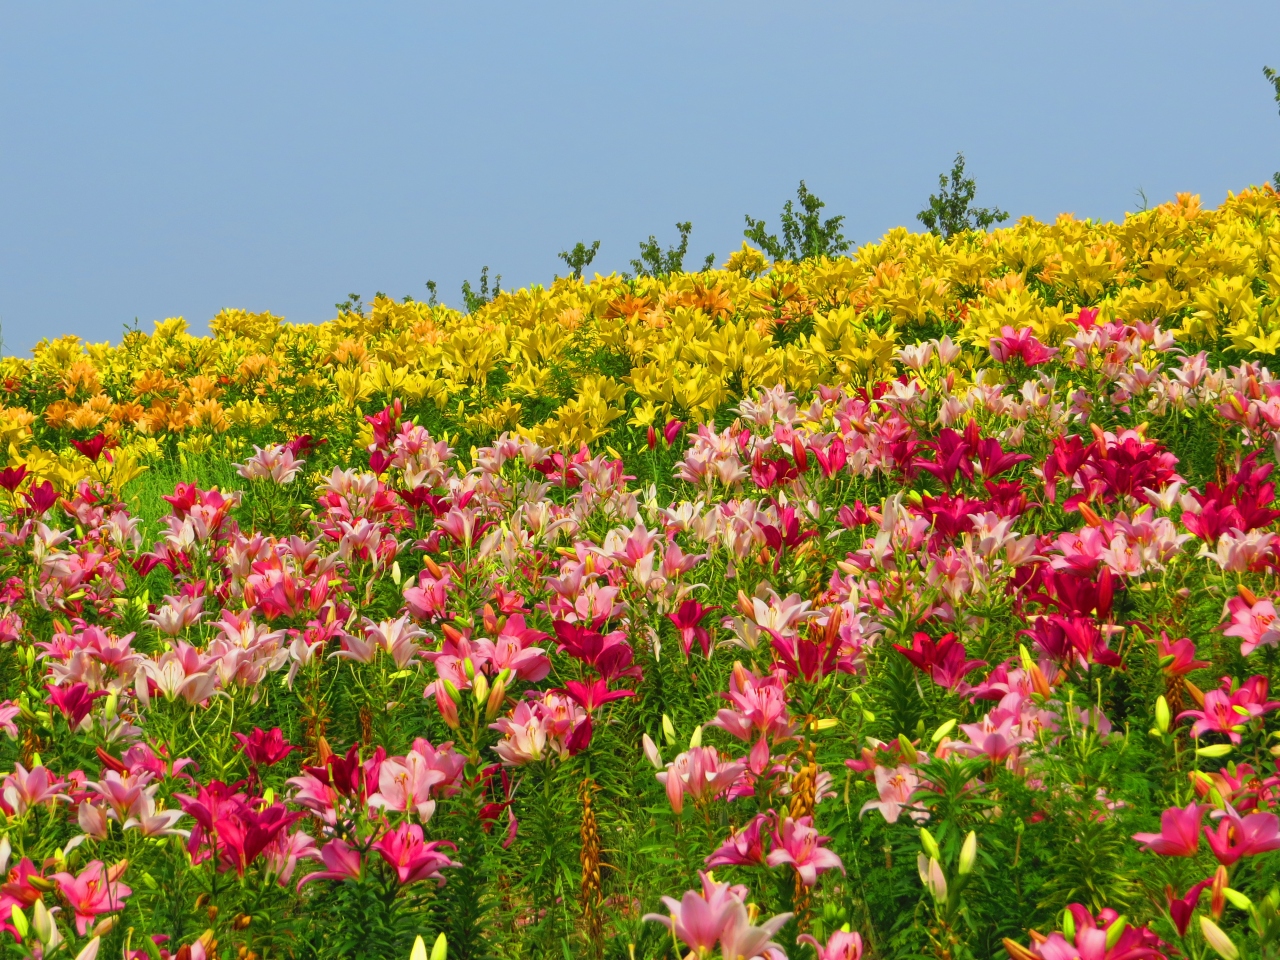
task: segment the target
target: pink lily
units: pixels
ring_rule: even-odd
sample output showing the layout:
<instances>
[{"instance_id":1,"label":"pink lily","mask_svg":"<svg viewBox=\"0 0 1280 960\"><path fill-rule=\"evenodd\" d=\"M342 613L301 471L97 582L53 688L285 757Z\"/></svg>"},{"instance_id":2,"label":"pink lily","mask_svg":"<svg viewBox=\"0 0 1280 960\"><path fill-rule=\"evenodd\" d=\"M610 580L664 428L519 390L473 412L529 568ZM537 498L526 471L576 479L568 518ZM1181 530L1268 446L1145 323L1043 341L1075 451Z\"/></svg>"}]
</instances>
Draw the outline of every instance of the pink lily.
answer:
<instances>
[{"instance_id":1,"label":"pink lily","mask_svg":"<svg viewBox=\"0 0 1280 960\"><path fill-rule=\"evenodd\" d=\"M825 947L809 934L804 934L797 938L797 942L810 944L817 952L817 960L861 960L863 949L863 942L859 933L839 930L832 933Z\"/></svg>"},{"instance_id":2,"label":"pink lily","mask_svg":"<svg viewBox=\"0 0 1280 960\"><path fill-rule=\"evenodd\" d=\"M102 861L94 860L87 864L79 874L74 876L66 872L54 874L51 879L57 882L62 895L74 911L76 930L83 937L96 916L121 910L124 906L123 900L132 894L131 888L117 881L124 869L124 862L108 869Z\"/></svg>"},{"instance_id":3,"label":"pink lily","mask_svg":"<svg viewBox=\"0 0 1280 960\"><path fill-rule=\"evenodd\" d=\"M311 873L302 878L296 887L299 891L306 884L316 880L326 879L339 880L358 880L361 873L361 856L359 850L340 839L332 839L320 850L320 858L328 869Z\"/></svg>"},{"instance_id":4,"label":"pink lily","mask_svg":"<svg viewBox=\"0 0 1280 960\"><path fill-rule=\"evenodd\" d=\"M1214 855L1223 866L1230 866L1241 858L1280 849L1280 816L1269 813L1251 813L1242 817L1228 804L1225 811L1215 811L1214 815L1219 818L1217 828L1211 831L1209 827L1204 828L1205 837Z\"/></svg>"},{"instance_id":5,"label":"pink lily","mask_svg":"<svg viewBox=\"0 0 1280 960\"><path fill-rule=\"evenodd\" d=\"M812 825L812 817L807 816L796 819L785 817L773 834L774 848L767 856L766 861L770 867L788 863L795 868L805 886L811 887L816 884L818 874L834 868L846 872L841 859L834 852L822 846L831 838L819 835Z\"/></svg>"},{"instance_id":6,"label":"pink lily","mask_svg":"<svg viewBox=\"0 0 1280 960\"><path fill-rule=\"evenodd\" d=\"M425 879L435 879L438 887L446 883L445 877L439 872L442 868L462 866L437 850L443 847L455 849L454 845L446 841L424 842L422 827L403 823L396 830L387 832L373 847L388 865L395 869L399 881L402 885Z\"/></svg>"},{"instance_id":7,"label":"pink lily","mask_svg":"<svg viewBox=\"0 0 1280 960\"><path fill-rule=\"evenodd\" d=\"M1185 857L1194 855L1198 851L1201 820L1206 808L1193 802L1183 809L1172 807L1162 812L1160 833L1141 833L1133 835L1133 839L1144 845L1145 849L1160 855Z\"/></svg>"},{"instance_id":8,"label":"pink lily","mask_svg":"<svg viewBox=\"0 0 1280 960\"><path fill-rule=\"evenodd\" d=\"M757 815L741 830L732 832L722 845L705 859L708 867L735 865L762 865L766 863L762 827L770 821L770 814L762 813Z\"/></svg>"}]
</instances>

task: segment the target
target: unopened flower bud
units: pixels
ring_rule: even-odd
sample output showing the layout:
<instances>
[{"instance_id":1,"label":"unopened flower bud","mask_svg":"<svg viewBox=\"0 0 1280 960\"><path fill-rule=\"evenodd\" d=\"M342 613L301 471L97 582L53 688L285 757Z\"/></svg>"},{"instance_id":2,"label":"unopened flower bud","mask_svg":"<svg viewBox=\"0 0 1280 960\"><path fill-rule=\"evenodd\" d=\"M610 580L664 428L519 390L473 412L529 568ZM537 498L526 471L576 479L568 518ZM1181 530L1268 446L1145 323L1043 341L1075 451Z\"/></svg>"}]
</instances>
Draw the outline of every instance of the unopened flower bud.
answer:
<instances>
[{"instance_id":1,"label":"unopened flower bud","mask_svg":"<svg viewBox=\"0 0 1280 960\"><path fill-rule=\"evenodd\" d=\"M921 827L920 832L922 846L925 852L930 858L940 860L941 858L941 853L936 841L928 830L929 829Z\"/></svg>"},{"instance_id":2,"label":"unopened flower bud","mask_svg":"<svg viewBox=\"0 0 1280 960\"><path fill-rule=\"evenodd\" d=\"M1160 695L1157 699L1155 707L1155 711L1156 727L1161 734L1167 734L1170 728L1171 716L1170 708L1167 700L1164 695Z\"/></svg>"},{"instance_id":3,"label":"unopened flower bud","mask_svg":"<svg viewBox=\"0 0 1280 960\"><path fill-rule=\"evenodd\" d=\"M1063 911L1062 924L1062 932L1065 939L1074 946L1076 930L1074 916L1070 910L1067 909Z\"/></svg>"},{"instance_id":4,"label":"unopened flower bud","mask_svg":"<svg viewBox=\"0 0 1280 960\"><path fill-rule=\"evenodd\" d=\"M931 737L931 744L937 744L945 737L957 726L957 720L953 718L940 725L934 732Z\"/></svg>"},{"instance_id":5,"label":"unopened flower bud","mask_svg":"<svg viewBox=\"0 0 1280 960\"><path fill-rule=\"evenodd\" d=\"M457 704L454 697L450 695L447 689L449 685L447 681L440 681L435 686L435 696L438 709L446 725L456 731L460 726Z\"/></svg>"},{"instance_id":6,"label":"unopened flower bud","mask_svg":"<svg viewBox=\"0 0 1280 960\"><path fill-rule=\"evenodd\" d=\"M481 672L474 678L473 694L476 704L479 705L485 703L487 700L490 688L487 676Z\"/></svg>"},{"instance_id":7,"label":"unopened flower bud","mask_svg":"<svg viewBox=\"0 0 1280 960\"><path fill-rule=\"evenodd\" d=\"M966 876L972 872L975 864L978 845L975 831L970 831L963 844L960 854L958 866L958 873L962 876Z\"/></svg>"},{"instance_id":8,"label":"unopened flower bud","mask_svg":"<svg viewBox=\"0 0 1280 960\"><path fill-rule=\"evenodd\" d=\"M1223 960L1238 960L1240 954L1238 949L1233 942L1222 929L1208 917L1200 915L1199 920L1202 934L1209 945Z\"/></svg>"},{"instance_id":9,"label":"unopened flower bud","mask_svg":"<svg viewBox=\"0 0 1280 960\"><path fill-rule=\"evenodd\" d=\"M690 749L699 748L702 744L703 727L699 724L694 730L691 736L689 744Z\"/></svg>"},{"instance_id":10,"label":"unopened flower bud","mask_svg":"<svg viewBox=\"0 0 1280 960\"><path fill-rule=\"evenodd\" d=\"M919 755L913 743L907 738L905 734L899 734L898 739L898 743L905 762L913 765L919 762Z\"/></svg>"},{"instance_id":11,"label":"unopened flower bud","mask_svg":"<svg viewBox=\"0 0 1280 960\"><path fill-rule=\"evenodd\" d=\"M1224 912L1226 902L1224 892L1227 886L1227 875L1226 868L1220 864L1216 869L1212 878L1211 891L1210 912L1214 920L1219 920Z\"/></svg>"},{"instance_id":12,"label":"unopened flower bud","mask_svg":"<svg viewBox=\"0 0 1280 960\"><path fill-rule=\"evenodd\" d=\"M490 721L494 720L502 710L506 695L506 685L500 675L493 685L485 705L486 719Z\"/></svg>"},{"instance_id":13,"label":"unopened flower bud","mask_svg":"<svg viewBox=\"0 0 1280 960\"><path fill-rule=\"evenodd\" d=\"M1126 916L1122 915L1116 918L1106 929L1106 948L1109 950L1116 946L1128 925L1128 921Z\"/></svg>"},{"instance_id":14,"label":"unopened flower bud","mask_svg":"<svg viewBox=\"0 0 1280 960\"><path fill-rule=\"evenodd\" d=\"M442 931L438 936L432 948L429 960L446 960L448 944L446 936Z\"/></svg>"},{"instance_id":15,"label":"unopened flower bud","mask_svg":"<svg viewBox=\"0 0 1280 960\"><path fill-rule=\"evenodd\" d=\"M676 742L676 732L673 724L669 716L665 712L662 716L662 724L664 736L669 746L674 746Z\"/></svg>"}]
</instances>

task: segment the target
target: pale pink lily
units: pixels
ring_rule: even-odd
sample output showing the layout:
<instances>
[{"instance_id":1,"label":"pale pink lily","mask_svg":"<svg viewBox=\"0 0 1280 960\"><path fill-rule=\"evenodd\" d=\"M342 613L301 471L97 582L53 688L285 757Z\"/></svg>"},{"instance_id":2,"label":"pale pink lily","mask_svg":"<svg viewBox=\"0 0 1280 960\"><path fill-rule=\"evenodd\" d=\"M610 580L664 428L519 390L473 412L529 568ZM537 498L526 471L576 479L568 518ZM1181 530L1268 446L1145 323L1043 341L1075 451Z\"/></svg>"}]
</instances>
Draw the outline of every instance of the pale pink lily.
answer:
<instances>
[{"instance_id":1,"label":"pale pink lily","mask_svg":"<svg viewBox=\"0 0 1280 960\"><path fill-rule=\"evenodd\" d=\"M875 809L880 811L888 823L896 823L904 808L907 809L912 819L918 822L928 819L929 815L926 810L912 806L911 800L919 785L919 779L911 766L903 764L891 769L883 766L876 766L874 774L879 800L865 802L860 811L860 816L869 810Z\"/></svg>"},{"instance_id":2,"label":"pale pink lily","mask_svg":"<svg viewBox=\"0 0 1280 960\"><path fill-rule=\"evenodd\" d=\"M683 810L683 794L688 793L697 802L704 798L712 799L727 791L746 769L745 764L722 757L715 747L707 746L693 748L679 755L656 777L664 786L673 809L677 814Z\"/></svg>"},{"instance_id":3,"label":"pale pink lily","mask_svg":"<svg viewBox=\"0 0 1280 960\"><path fill-rule=\"evenodd\" d=\"M707 873L700 872L702 892L687 890L679 901L669 897L661 897L671 916L650 913L644 915L643 920L663 923L701 959L710 956L730 919L733 908L743 904L748 894L746 888L716 881Z\"/></svg>"},{"instance_id":4,"label":"pale pink lily","mask_svg":"<svg viewBox=\"0 0 1280 960\"><path fill-rule=\"evenodd\" d=\"M437 805L430 795L433 787L445 780L445 774L431 766L421 754L411 751L404 758L395 757L384 760L379 771L379 790L368 798L368 804L371 808L393 810L403 812L414 810L423 821L430 820Z\"/></svg>"},{"instance_id":5,"label":"pale pink lily","mask_svg":"<svg viewBox=\"0 0 1280 960\"><path fill-rule=\"evenodd\" d=\"M18 727L13 721L20 713L20 706L10 701L1 701L0 706L0 730L12 739L16 739L19 732Z\"/></svg>"},{"instance_id":6,"label":"pale pink lily","mask_svg":"<svg viewBox=\"0 0 1280 960\"><path fill-rule=\"evenodd\" d=\"M48 769L41 765L35 767L29 771L20 763L15 763L13 773L6 775L3 781L3 789L0 794L6 806L20 816L33 807L47 804L51 806L57 802L71 800L66 794L59 792L62 782L53 776Z\"/></svg>"},{"instance_id":7,"label":"pale pink lily","mask_svg":"<svg viewBox=\"0 0 1280 960\"><path fill-rule=\"evenodd\" d=\"M1241 638L1241 656L1247 656L1260 646L1274 645L1280 641L1280 626L1277 622L1277 611L1270 599L1262 599L1250 604L1240 597L1233 597L1224 605L1223 616L1231 616L1231 624L1222 632L1226 635Z\"/></svg>"}]
</instances>

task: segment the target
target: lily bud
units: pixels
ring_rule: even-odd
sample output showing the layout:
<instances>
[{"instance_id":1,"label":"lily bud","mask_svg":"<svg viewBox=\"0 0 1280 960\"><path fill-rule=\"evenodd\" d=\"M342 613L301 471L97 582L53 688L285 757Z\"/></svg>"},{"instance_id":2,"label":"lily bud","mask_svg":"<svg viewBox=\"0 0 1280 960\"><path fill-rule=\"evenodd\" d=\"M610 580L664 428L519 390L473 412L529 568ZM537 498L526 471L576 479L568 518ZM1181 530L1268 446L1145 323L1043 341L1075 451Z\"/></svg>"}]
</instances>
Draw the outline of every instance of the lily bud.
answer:
<instances>
[{"instance_id":1,"label":"lily bud","mask_svg":"<svg viewBox=\"0 0 1280 960\"><path fill-rule=\"evenodd\" d=\"M443 687L444 693L456 704L460 703L461 697L460 690L447 679L441 678L440 683Z\"/></svg>"},{"instance_id":2,"label":"lily bud","mask_svg":"<svg viewBox=\"0 0 1280 960\"><path fill-rule=\"evenodd\" d=\"M1034 692L1046 700L1052 696L1052 688L1047 678L1038 665L1033 662L1027 672L1031 680Z\"/></svg>"},{"instance_id":3,"label":"lily bud","mask_svg":"<svg viewBox=\"0 0 1280 960\"><path fill-rule=\"evenodd\" d=\"M644 754L651 764L657 770L663 770L664 766L661 755L656 745L647 733L642 735L642 746Z\"/></svg>"},{"instance_id":4,"label":"lily bud","mask_svg":"<svg viewBox=\"0 0 1280 960\"><path fill-rule=\"evenodd\" d=\"M1107 928L1106 933L1106 939L1105 943L1108 950L1112 949L1119 941L1128 925L1127 916L1121 915L1114 920Z\"/></svg>"},{"instance_id":5,"label":"lily bud","mask_svg":"<svg viewBox=\"0 0 1280 960\"><path fill-rule=\"evenodd\" d=\"M954 718L945 722L937 728L932 735L930 742L936 745L956 727L957 722Z\"/></svg>"},{"instance_id":6,"label":"lily bud","mask_svg":"<svg viewBox=\"0 0 1280 960\"><path fill-rule=\"evenodd\" d=\"M1037 956L1028 949L1015 941L1005 937L1002 942L1004 947L1012 960L1037 960Z\"/></svg>"},{"instance_id":7,"label":"lily bud","mask_svg":"<svg viewBox=\"0 0 1280 960\"><path fill-rule=\"evenodd\" d=\"M1201 931L1207 943L1223 960L1238 960L1240 954L1238 949L1232 941L1210 918L1200 915L1199 920Z\"/></svg>"},{"instance_id":8,"label":"lily bud","mask_svg":"<svg viewBox=\"0 0 1280 960\"><path fill-rule=\"evenodd\" d=\"M898 743L904 759L908 763L913 765L919 763L919 755L913 743L903 734L899 734L898 739Z\"/></svg>"},{"instance_id":9,"label":"lily bud","mask_svg":"<svg viewBox=\"0 0 1280 960\"><path fill-rule=\"evenodd\" d=\"M93 937L97 937L106 936L113 929L117 922L118 916L108 916L93 927L90 932Z\"/></svg>"},{"instance_id":10,"label":"lily bud","mask_svg":"<svg viewBox=\"0 0 1280 960\"><path fill-rule=\"evenodd\" d=\"M468 680L474 680L475 676L475 668L472 659L468 656L463 659L463 665L464 673Z\"/></svg>"},{"instance_id":11,"label":"lily bud","mask_svg":"<svg viewBox=\"0 0 1280 960\"><path fill-rule=\"evenodd\" d=\"M33 917L31 926L40 942L47 948L51 950L56 948L62 941L62 937L48 910L41 899L37 899L33 905Z\"/></svg>"},{"instance_id":12,"label":"lily bud","mask_svg":"<svg viewBox=\"0 0 1280 960\"><path fill-rule=\"evenodd\" d=\"M925 852L931 859L941 860L941 853L936 841L928 830L928 828L920 828L921 842Z\"/></svg>"},{"instance_id":13,"label":"lily bud","mask_svg":"<svg viewBox=\"0 0 1280 960\"><path fill-rule=\"evenodd\" d=\"M75 960L96 960L98 955L101 941L96 935L83 949L77 954Z\"/></svg>"},{"instance_id":14,"label":"lily bud","mask_svg":"<svg viewBox=\"0 0 1280 960\"><path fill-rule=\"evenodd\" d=\"M1062 933L1066 940L1074 945L1076 932L1074 916L1069 909L1063 911L1062 924Z\"/></svg>"},{"instance_id":15,"label":"lily bud","mask_svg":"<svg viewBox=\"0 0 1280 960\"><path fill-rule=\"evenodd\" d=\"M453 697L449 695L447 688L449 686L448 681L440 681L435 686L435 697L438 709L446 725L454 730L458 730L460 726L457 704Z\"/></svg>"},{"instance_id":16,"label":"lily bud","mask_svg":"<svg viewBox=\"0 0 1280 960\"><path fill-rule=\"evenodd\" d=\"M429 960L446 960L447 956L447 949L448 945L446 936L442 931L438 936L432 948Z\"/></svg>"},{"instance_id":17,"label":"lily bud","mask_svg":"<svg viewBox=\"0 0 1280 960\"><path fill-rule=\"evenodd\" d=\"M104 714L107 721L112 723L116 718L119 698L118 693L113 691L107 695L104 707Z\"/></svg>"},{"instance_id":18,"label":"lily bud","mask_svg":"<svg viewBox=\"0 0 1280 960\"><path fill-rule=\"evenodd\" d=\"M938 903L944 903L947 898L947 882L939 861L935 858L927 858L921 853L918 857L918 870L924 886Z\"/></svg>"},{"instance_id":19,"label":"lily bud","mask_svg":"<svg viewBox=\"0 0 1280 960\"><path fill-rule=\"evenodd\" d=\"M1196 755L1214 758L1219 758L1225 756L1231 752L1232 748L1232 744L1228 743L1223 743L1196 748Z\"/></svg>"},{"instance_id":20,"label":"lily bud","mask_svg":"<svg viewBox=\"0 0 1280 960\"><path fill-rule=\"evenodd\" d=\"M1225 909L1226 900L1224 893L1227 886L1227 875L1226 868L1220 864L1216 869L1212 878L1211 890L1210 913L1215 921L1220 919Z\"/></svg>"},{"instance_id":21,"label":"lily bud","mask_svg":"<svg viewBox=\"0 0 1280 960\"><path fill-rule=\"evenodd\" d=\"M673 724L669 716L665 712L662 716L662 723L664 738L666 739L668 746L674 746L676 742L676 732Z\"/></svg>"},{"instance_id":22,"label":"lily bud","mask_svg":"<svg viewBox=\"0 0 1280 960\"><path fill-rule=\"evenodd\" d=\"M690 749L699 748L702 744L702 739L703 729L702 725L698 725L694 730L691 736L689 744Z\"/></svg>"},{"instance_id":23,"label":"lily bud","mask_svg":"<svg viewBox=\"0 0 1280 960\"><path fill-rule=\"evenodd\" d=\"M493 685L485 705L486 720L493 721L501 711L506 697L506 684L500 675Z\"/></svg>"},{"instance_id":24,"label":"lily bud","mask_svg":"<svg viewBox=\"0 0 1280 960\"><path fill-rule=\"evenodd\" d=\"M1156 727L1161 734L1167 734L1170 728L1171 716L1170 708L1167 700L1165 696L1161 695L1157 698L1155 709Z\"/></svg>"},{"instance_id":25,"label":"lily bud","mask_svg":"<svg viewBox=\"0 0 1280 960\"><path fill-rule=\"evenodd\" d=\"M978 844L975 831L970 831L963 843L959 859L958 868L959 875L966 876L972 872L975 864Z\"/></svg>"},{"instance_id":26,"label":"lily bud","mask_svg":"<svg viewBox=\"0 0 1280 960\"><path fill-rule=\"evenodd\" d=\"M486 675L480 672L475 678L473 688L473 694L476 704L479 705L486 702L489 694L489 683Z\"/></svg>"},{"instance_id":27,"label":"lily bud","mask_svg":"<svg viewBox=\"0 0 1280 960\"><path fill-rule=\"evenodd\" d=\"M428 960L425 944L421 935L418 935L415 939L410 955L409 960Z\"/></svg>"},{"instance_id":28,"label":"lily bud","mask_svg":"<svg viewBox=\"0 0 1280 960\"><path fill-rule=\"evenodd\" d=\"M28 936L30 929L28 922L23 912L17 904L13 904L10 911L12 924L16 928L23 939Z\"/></svg>"}]
</instances>

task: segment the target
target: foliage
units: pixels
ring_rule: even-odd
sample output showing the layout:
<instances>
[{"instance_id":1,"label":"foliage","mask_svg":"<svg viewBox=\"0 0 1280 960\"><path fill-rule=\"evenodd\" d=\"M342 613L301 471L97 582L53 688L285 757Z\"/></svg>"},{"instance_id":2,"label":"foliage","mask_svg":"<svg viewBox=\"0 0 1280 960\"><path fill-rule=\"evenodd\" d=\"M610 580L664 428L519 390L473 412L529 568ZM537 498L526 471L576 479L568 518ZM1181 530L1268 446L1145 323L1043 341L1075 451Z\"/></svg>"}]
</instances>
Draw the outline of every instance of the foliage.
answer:
<instances>
[{"instance_id":1,"label":"foliage","mask_svg":"<svg viewBox=\"0 0 1280 960\"><path fill-rule=\"evenodd\" d=\"M974 230L986 230L994 224L1006 221L1009 217L1008 213L997 208L984 208L971 206L976 194L976 183L972 177L965 178L965 162L963 154L958 152L950 176L950 183L946 173L939 175L940 190L938 194L930 195L928 207L917 214L917 218L933 234L948 238L956 234Z\"/></svg>"},{"instance_id":2,"label":"foliage","mask_svg":"<svg viewBox=\"0 0 1280 960\"><path fill-rule=\"evenodd\" d=\"M832 258L849 251L852 245L839 230L845 218L842 214L822 220L819 213L826 204L807 189L805 182L801 179L797 193L800 209L798 214L791 200L787 200L781 213L782 239L767 232L765 221L746 215L747 228L744 232L745 238L756 245L775 261L796 261L821 257Z\"/></svg>"},{"instance_id":3,"label":"foliage","mask_svg":"<svg viewBox=\"0 0 1280 960\"><path fill-rule=\"evenodd\" d=\"M487 265L482 268L479 280L478 288L473 288L468 280L464 280L462 286L462 296L468 312L473 313L492 301L501 293L500 281L501 275L496 275L492 291L490 290L488 276L489 267Z\"/></svg>"},{"instance_id":4,"label":"foliage","mask_svg":"<svg viewBox=\"0 0 1280 960\"><path fill-rule=\"evenodd\" d=\"M675 224L680 237L678 245L670 247L664 252L652 234L647 240L640 243L640 258L629 262L637 277L667 277L684 272L684 261L688 248L688 241L692 228L692 223L687 221ZM703 271L710 270L715 260L714 254L708 254L703 266Z\"/></svg>"},{"instance_id":5,"label":"foliage","mask_svg":"<svg viewBox=\"0 0 1280 960\"><path fill-rule=\"evenodd\" d=\"M569 251L561 251L557 256L564 261L571 271L571 276L581 279L583 275L583 270L592 263L599 248L601 241L595 240L589 247L584 243L580 241Z\"/></svg>"}]
</instances>

